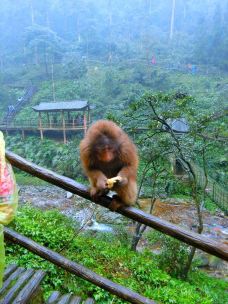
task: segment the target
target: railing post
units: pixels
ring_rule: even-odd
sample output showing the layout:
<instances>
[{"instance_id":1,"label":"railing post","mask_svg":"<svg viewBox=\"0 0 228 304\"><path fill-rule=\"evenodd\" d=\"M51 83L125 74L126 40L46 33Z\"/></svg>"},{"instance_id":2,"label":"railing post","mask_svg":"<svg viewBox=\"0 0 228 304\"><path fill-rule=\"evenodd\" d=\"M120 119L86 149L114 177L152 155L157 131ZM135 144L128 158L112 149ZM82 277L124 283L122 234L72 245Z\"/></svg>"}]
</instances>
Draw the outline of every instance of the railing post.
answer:
<instances>
[{"instance_id":1,"label":"railing post","mask_svg":"<svg viewBox=\"0 0 228 304\"><path fill-rule=\"evenodd\" d=\"M67 141L66 136L65 120L64 115L64 111L61 111L62 119L63 133L64 143L65 145Z\"/></svg>"},{"instance_id":2,"label":"railing post","mask_svg":"<svg viewBox=\"0 0 228 304\"><path fill-rule=\"evenodd\" d=\"M39 112L39 126L40 132L41 140L43 140L43 134L42 123L41 112Z\"/></svg>"}]
</instances>

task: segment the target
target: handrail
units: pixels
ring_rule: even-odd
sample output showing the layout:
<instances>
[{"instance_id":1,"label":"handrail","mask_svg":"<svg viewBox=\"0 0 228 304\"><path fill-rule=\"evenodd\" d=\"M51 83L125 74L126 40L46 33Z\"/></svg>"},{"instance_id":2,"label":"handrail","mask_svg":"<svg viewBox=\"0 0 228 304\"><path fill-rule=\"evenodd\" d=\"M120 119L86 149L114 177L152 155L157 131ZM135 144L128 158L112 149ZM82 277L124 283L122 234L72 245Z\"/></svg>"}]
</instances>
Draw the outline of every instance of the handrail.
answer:
<instances>
[{"instance_id":1,"label":"handrail","mask_svg":"<svg viewBox=\"0 0 228 304\"><path fill-rule=\"evenodd\" d=\"M227 261L228 261L228 246L225 245L218 242L205 237L199 234L184 229L180 227L159 218L146 213L140 210L133 207L122 207L116 211L127 217L158 230L179 240L190 245L216 256ZM88 191L86 187L67 177L58 174L52 171L39 166L9 151L6 151L6 156L12 165L30 174L40 178L48 182L73 193L92 201L102 206L107 208L111 202L111 198L107 196L103 196L97 201L92 200Z\"/></svg>"},{"instance_id":2,"label":"handrail","mask_svg":"<svg viewBox=\"0 0 228 304\"><path fill-rule=\"evenodd\" d=\"M156 304L156 302L138 294L129 289L101 276L87 268L66 258L63 256L45 247L22 235L6 227L4 229L4 235L6 239L22 246L30 251L60 267L100 287L119 297L132 303L139 304Z\"/></svg>"},{"instance_id":3,"label":"handrail","mask_svg":"<svg viewBox=\"0 0 228 304\"><path fill-rule=\"evenodd\" d=\"M43 124L42 127L43 128L40 128L36 120L33 124L32 122L34 121L12 121L11 123L5 124L0 124L0 128L6 128L7 130L14 129L28 129L41 130L39 129L48 130L60 130L67 129L71 130L84 129L85 125L83 124L78 124L66 122L65 124L65 128L61 123L56 123L51 125L47 123ZM88 123L86 125L88 128Z\"/></svg>"}]
</instances>

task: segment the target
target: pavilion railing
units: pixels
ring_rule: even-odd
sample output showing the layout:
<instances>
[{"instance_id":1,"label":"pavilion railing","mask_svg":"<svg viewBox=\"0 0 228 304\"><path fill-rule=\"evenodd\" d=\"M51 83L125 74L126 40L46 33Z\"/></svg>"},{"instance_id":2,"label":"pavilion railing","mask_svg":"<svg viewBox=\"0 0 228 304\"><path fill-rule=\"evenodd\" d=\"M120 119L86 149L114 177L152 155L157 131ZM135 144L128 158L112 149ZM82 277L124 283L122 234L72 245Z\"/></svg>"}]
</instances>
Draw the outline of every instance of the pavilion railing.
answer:
<instances>
[{"instance_id":1,"label":"pavilion railing","mask_svg":"<svg viewBox=\"0 0 228 304\"><path fill-rule=\"evenodd\" d=\"M14 120L8 123L6 123L3 125L1 125L5 127L5 129L19 129L23 128L26 129L30 129L39 130L40 128L37 119L29 119L25 120ZM51 124L47 122L43 122L42 125L42 129L53 130L62 130L63 128L66 129L82 129L85 127L84 126L83 122L78 123L74 121L70 120L72 121L66 121L64 127L63 126L62 122L51 122ZM88 124L87 122L87 126L88 128Z\"/></svg>"}]
</instances>

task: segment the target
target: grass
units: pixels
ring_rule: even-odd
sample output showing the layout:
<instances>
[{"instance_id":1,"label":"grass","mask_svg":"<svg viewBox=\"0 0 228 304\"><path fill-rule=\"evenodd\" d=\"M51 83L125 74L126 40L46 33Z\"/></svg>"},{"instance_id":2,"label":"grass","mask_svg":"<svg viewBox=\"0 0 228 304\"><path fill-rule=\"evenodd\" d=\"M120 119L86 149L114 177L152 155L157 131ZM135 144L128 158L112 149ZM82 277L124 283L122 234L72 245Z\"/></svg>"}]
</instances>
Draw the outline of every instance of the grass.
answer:
<instances>
[{"instance_id":1,"label":"grass","mask_svg":"<svg viewBox=\"0 0 228 304\"><path fill-rule=\"evenodd\" d=\"M15 177L18 185L25 185L42 186L50 186L50 184L38 178L28 174L20 173L15 173Z\"/></svg>"},{"instance_id":2,"label":"grass","mask_svg":"<svg viewBox=\"0 0 228 304\"><path fill-rule=\"evenodd\" d=\"M78 228L68 219L56 211L42 211L27 205L20 208L17 217L11 226L18 232L57 252L68 258L89 268L97 273L150 298L162 303L185 304L223 304L228 300L228 296L225 292L227 285L225 281L209 277L203 273L195 270L191 275L189 280L185 281L172 277L164 271L159 268L156 255L147 250L140 252L134 252L129 249L129 239L126 235L126 231L118 234L101 234L92 232L78 233ZM59 290L66 293L71 292L85 298L91 296L95 298L97 303L105 304L116 303L118 304L126 302L117 298L106 291L86 281L74 276L33 254L20 246L8 243L6 247L7 259L7 264L15 263L28 268L42 269L48 271L43 286L46 298L52 290Z\"/></svg>"}]
</instances>

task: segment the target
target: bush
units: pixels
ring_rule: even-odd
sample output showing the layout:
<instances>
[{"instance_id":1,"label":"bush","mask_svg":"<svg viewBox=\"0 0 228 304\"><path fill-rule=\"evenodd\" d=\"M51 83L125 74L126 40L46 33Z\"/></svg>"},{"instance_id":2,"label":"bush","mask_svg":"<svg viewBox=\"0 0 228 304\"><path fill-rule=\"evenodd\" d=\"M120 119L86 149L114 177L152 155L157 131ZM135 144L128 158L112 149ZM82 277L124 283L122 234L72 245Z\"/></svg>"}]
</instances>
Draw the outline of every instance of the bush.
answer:
<instances>
[{"instance_id":1,"label":"bush","mask_svg":"<svg viewBox=\"0 0 228 304\"><path fill-rule=\"evenodd\" d=\"M158 242L161 246L161 251L159 255L158 256L158 262L159 268L165 271L173 277L180 278L183 276L183 268L186 264L189 252L189 246L173 238L159 232L155 231L151 232L153 233L148 234L148 238L151 243L153 244Z\"/></svg>"}]
</instances>

